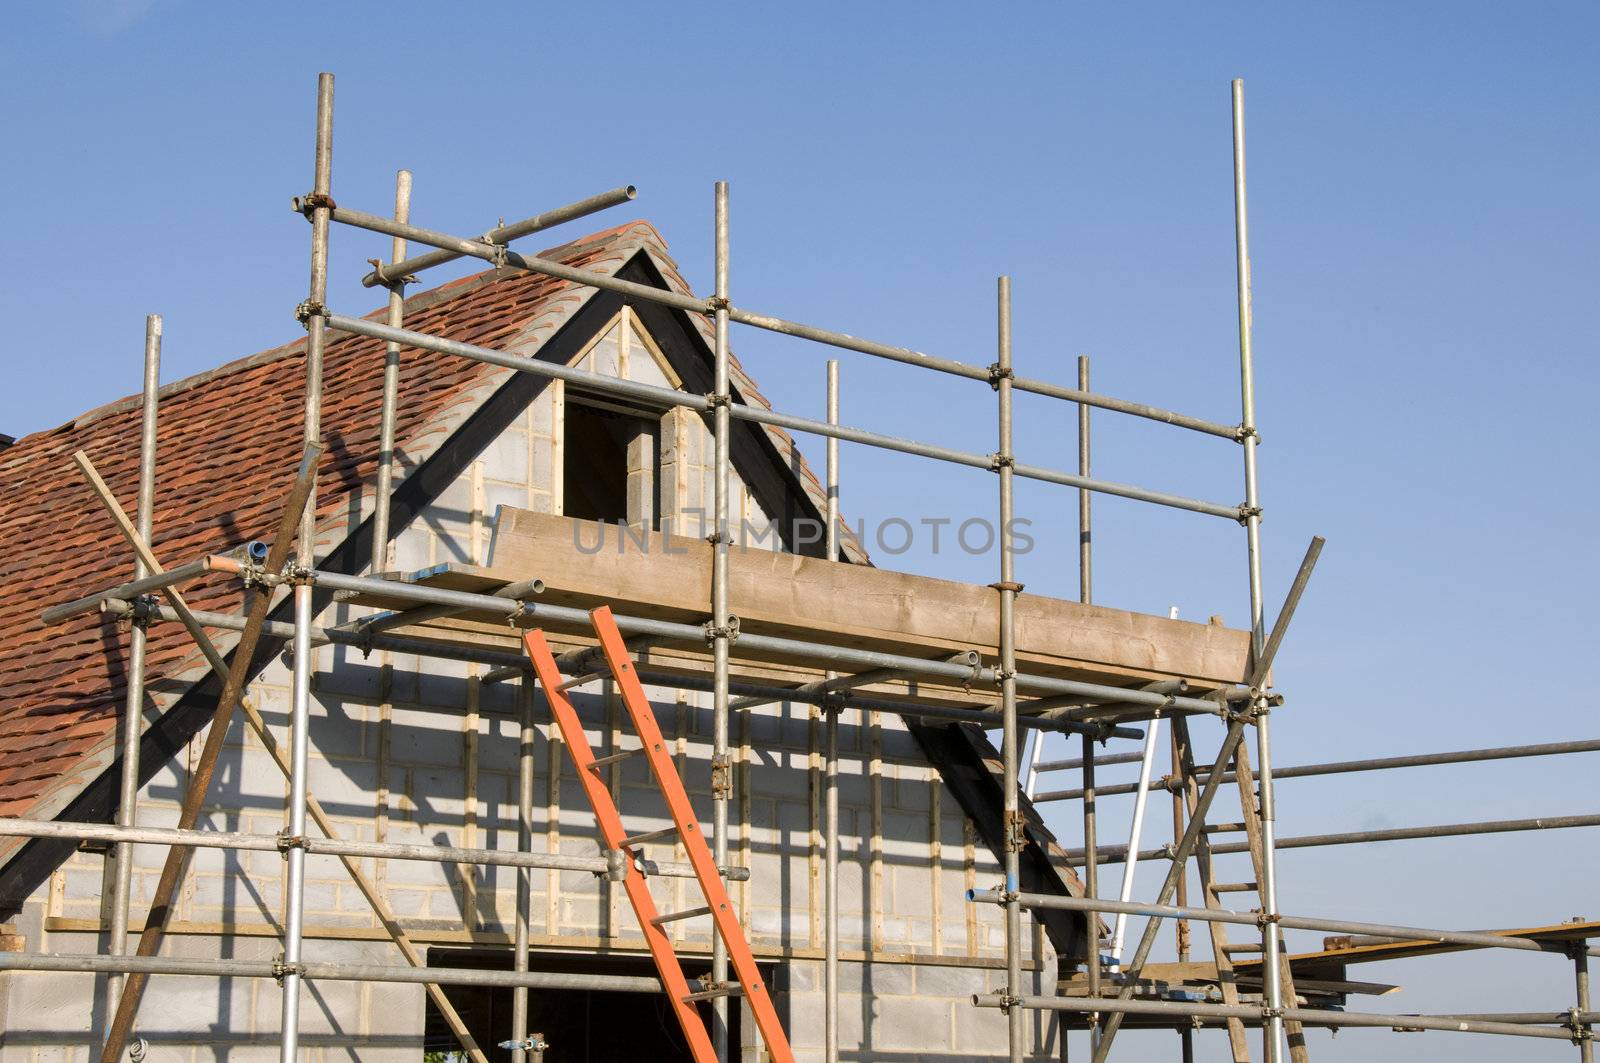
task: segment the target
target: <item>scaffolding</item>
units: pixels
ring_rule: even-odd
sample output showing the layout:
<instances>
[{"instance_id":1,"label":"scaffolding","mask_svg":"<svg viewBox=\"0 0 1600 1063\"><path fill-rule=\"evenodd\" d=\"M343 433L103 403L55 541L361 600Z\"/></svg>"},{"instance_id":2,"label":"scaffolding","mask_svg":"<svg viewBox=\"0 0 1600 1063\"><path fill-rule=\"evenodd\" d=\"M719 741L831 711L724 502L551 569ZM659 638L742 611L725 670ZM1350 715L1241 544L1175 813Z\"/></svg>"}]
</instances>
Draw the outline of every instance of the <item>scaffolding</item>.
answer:
<instances>
[{"instance_id":1,"label":"scaffolding","mask_svg":"<svg viewBox=\"0 0 1600 1063\"><path fill-rule=\"evenodd\" d=\"M540 602L538 579L485 594L319 570L313 551L324 348L330 331L383 341L385 352L372 571L382 573L389 546L400 350L407 348L494 365L708 418L715 439L711 592L704 624L619 615L615 626L627 640L710 648L711 672L703 681L639 670L641 680L712 693L714 863L728 881L748 880L749 869L729 865L729 722L732 714L764 701L812 703L824 714L825 1059L839 1059L839 715L848 706L1000 729L1006 839L1001 888L969 891L968 901L1004 908L1005 990L972 999L1007 1014L1007 1057L1018 1063L1027 1051L1024 1018L1032 1010L1078 1016L1090 1031L1095 1061L1106 1059L1125 1019L1178 1031L1187 1060L1196 1027L1226 1027L1235 1059L1249 1059L1243 1030L1259 1026L1264 1060L1305 1059L1303 1027L1367 1027L1483 1033L1570 1041L1593 1063L1587 965L1595 924L1516 932L1467 932L1287 915L1278 910L1276 851L1290 847L1599 825L1600 815L1458 824L1281 839L1276 836L1275 786L1277 779L1596 751L1594 740L1278 768L1271 757L1272 667L1323 545L1314 538L1270 627L1263 592L1242 83L1231 85L1241 418L1231 425L1092 392L1087 359L1079 359L1076 388L1020 376L1013 369L1010 278L998 278L996 356L988 366L947 359L747 310L730 301L728 185L715 185L714 294L703 298L512 251L510 241L630 201L630 185L467 239L410 223L410 173L400 171L392 219L339 206L332 196L333 75L318 79L313 190L293 201L311 225L311 284L296 314L307 330L303 455L272 540L164 569L151 549L162 319L147 319L138 502L130 518L83 452L75 460L137 556L132 580L44 611L46 624L90 613L132 618L117 823L0 820L0 836L104 841L118 848L108 955L0 954L0 970L108 973L102 1061L115 1063L128 1045L144 985L152 974L275 979L282 984L281 1059L297 1058L302 983L321 979L424 984L472 1060L487 1058L441 990L446 985L508 986L516 992L511 1049L518 1063L542 1058L544 1040L526 1028L530 988L661 992L657 979L529 971L528 909L533 871L578 871L620 882L633 869L664 877L693 877L687 864L630 865L622 845L591 857L532 852L534 683L524 655L438 641L396 630L426 617L457 616L500 619L522 628L588 621L582 610ZM1000 533L995 590L1000 652L987 662L976 652L932 659L740 630L728 599L730 432L735 419L807 433L827 441L825 550L835 560L840 541L838 442L844 441L994 473ZM1079 498L1080 600L1092 602L1091 497L1106 494L1236 522L1245 530L1251 649L1248 675L1198 697L1176 682L1124 688L1018 670L1013 488L1017 476L1075 489ZM312 646L326 642L473 662L522 680L518 849L510 850L341 840L307 786ZM469 257L705 317L713 323L714 387L703 395L595 374L405 329L403 291L424 269ZM1467 1016L1379 1014L1300 1006L1281 930L1314 930L1386 941L1555 953L1575 965L1574 1006L1551 1012ZM824 421L733 402L730 384L729 325L748 326L976 382L993 391L997 449L980 454L840 424L838 362L829 360ZM356 860L364 857L517 868L514 968L508 972L431 968ZM190 853L198 847L283 853L288 867L280 961L167 959L156 954ZM183 625L224 685L175 828L140 826L135 820L147 626L164 621ZM1090 413L1094 408L1150 420L1236 443L1242 456L1243 503L1229 505L1095 478L1090 469ZM315 964L302 955L306 855L339 856L409 965ZM196 829L229 718L238 708L288 781L287 831L274 835ZM1022 892L1018 867L1027 829L1022 802L1036 772L1082 770L1082 787L1038 794L1036 801L1081 801L1084 845L1066 863L1084 868L1085 897ZM1081 995L1031 996L1023 992L1024 912L1082 912L1089 930ZM392 255L362 279L390 293L384 322L340 314L326 305L330 228L335 223L392 237ZM1013 402L1019 391L1076 405L1079 463L1074 473L1022 462L1013 448ZM1187 959L1189 920L1212 928L1220 1002L1141 979L1163 920L1177 923L1180 959ZM282 749L243 694L262 638L287 638L294 649L289 749ZM1137 826L1125 847L1099 845L1096 798L1131 792L1139 809L1159 790L1173 799L1173 843L1143 851ZM885 675L960 682L997 691L999 708L909 704L853 690ZM136 953L126 954L133 844L171 847ZM733 654L780 652L824 670L825 680L795 687L734 680L729 671ZM1098 867L1138 859L1168 861L1168 872L1153 902L1100 897ZM406 606L349 628L313 624L316 591L379 595ZM178 586L210 572L233 576L256 589L240 615L192 610ZM1102 954L1098 914L1147 917L1131 957ZM1195 767L1187 720L1215 716L1227 731L1209 766ZM1229 852L1250 853L1257 878L1249 883L1216 883L1210 859ZM1042 737L1051 731L1082 736L1081 757L1041 762ZM1259 952L1259 995L1241 994L1230 953ZM1211 823L1213 801L1228 782L1240 788L1242 823ZM1139 762L1139 783L1097 787L1096 767ZM1172 774L1150 779L1160 721L1171 727ZM1110 738L1146 738L1141 753L1100 756L1096 745ZM715 1052L727 1059L727 993L716 997ZM1261 904L1248 912L1221 907L1218 893L1257 892ZM581 677L594 656L580 649L555 660L563 673ZM241 632L231 662L213 645L206 628ZM714 935L711 982L728 984L728 952ZM293 622L268 619L276 589L293 596ZM1245 947L1225 944L1224 925L1254 927L1258 940ZM1205 904L1186 904L1190 860L1199 868ZM1024 764L1018 736L1027 730L1040 738ZM1213 835L1232 831L1245 840L1216 843ZM1254 733L1254 770L1244 739ZM407 258L408 243L431 249Z\"/></svg>"}]
</instances>

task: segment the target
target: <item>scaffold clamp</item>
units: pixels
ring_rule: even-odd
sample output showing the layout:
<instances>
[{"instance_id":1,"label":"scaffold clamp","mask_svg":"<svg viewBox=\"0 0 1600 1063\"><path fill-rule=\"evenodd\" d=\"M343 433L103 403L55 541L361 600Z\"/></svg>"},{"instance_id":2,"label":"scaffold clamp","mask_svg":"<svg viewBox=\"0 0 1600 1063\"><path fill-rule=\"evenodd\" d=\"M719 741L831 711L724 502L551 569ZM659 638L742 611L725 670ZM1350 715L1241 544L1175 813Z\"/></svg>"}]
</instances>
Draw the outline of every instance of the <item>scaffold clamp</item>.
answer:
<instances>
[{"instance_id":1,"label":"scaffold clamp","mask_svg":"<svg viewBox=\"0 0 1600 1063\"><path fill-rule=\"evenodd\" d=\"M1021 851L1026 845L1026 817L1020 809L1005 811L1006 836L1005 840L1008 851Z\"/></svg>"},{"instance_id":2,"label":"scaffold clamp","mask_svg":"<svg viewBox=\"0 0 1600 1063\"><path fill-rule=\"evenodd\" d=\"M498 1044L499 1048L510 1051L541 1052L549 1048L549 1043L543 1039L542 1034L534 1034L527 1038L507 1040Z\"/></svg>"},{"instance_id":3,"label":"scaffold clamp","mask_svg":"<svg viewBox=\"0 0 1600 1063\"><path fill-rule=\"evenodd\" d=\"M308 325L311 318L328 316L328 311L325 304L309 299L300 302L295 309L295 317L303 325Z\"/></svg>"},{"instance_id":4,"label":"scaffold clamp","mask_svg":"<svg viewBox=\"0 0 1600 1063\"><path fill-rule=\"evenodd\" d=\"M304 965L300 963L285 963L284 958L281 954L273 960L272 969L272 977L281 985L286 977L290 975L303 976L305 971Z\"/></svg>"},{"instance_id":5,"label":"scaffold clamp","mask_svg":"<svg viewBox=\"0 0 1600 1063\"><path fill-rule=\"evenodd\" d=\"M393 291L402 291L406 285L415 283L419 280L415 274L403 274L391 277L387 272L387 264L379 259L371 258L366 261L373 267L373 272L382 286Z\"/></svg>"},{"instance_id":6,"label":"scaffold clamp","mask_svg":"<svg viewBox=\"0 0 1600 1063\"><path fill-rule=\"evenodd\" d=\"M331 210L336 209L337 205L331 196L325 193L313 192L293 197L291 201L291 209L310 220L314 211L320 208Z\"/></svg>"},{"instance_id":7,"label":"scaffold clamp","mask_svg":"<svg viewBox=\"0 0 1600 1063\"><path fill-rule=\"evenodd\" d=\"M730 614L726 625L718 625L713 621L707 621L703 626L705 634L705 640L708 644L713 643L719 639L724 638L731 642L737 641L740 633L740 622L738 616Z\"/></svg>"}]
</instances>

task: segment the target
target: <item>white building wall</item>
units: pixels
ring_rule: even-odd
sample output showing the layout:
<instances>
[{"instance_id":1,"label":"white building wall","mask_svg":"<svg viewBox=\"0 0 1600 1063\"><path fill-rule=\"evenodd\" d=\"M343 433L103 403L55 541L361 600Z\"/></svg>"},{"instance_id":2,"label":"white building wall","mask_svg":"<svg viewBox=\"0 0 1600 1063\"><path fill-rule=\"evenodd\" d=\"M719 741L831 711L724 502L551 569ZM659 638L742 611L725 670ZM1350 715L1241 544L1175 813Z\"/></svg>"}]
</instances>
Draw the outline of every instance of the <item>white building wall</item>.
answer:
<instances>
[{"instance_id":1,"label":"white building wall","mask_svg":"<svg viewBox=\"0 0 1600 1063\"><path fill-rule=\"evenodd\" d=\"M841 946L846 958L842 1037L859 1051L969 1058L1005 1055L1004 1017L970 1005L969 994L1003 987L1003 929L998 910L966 904L963 890L998 882L1002 873L897 718L849 710L841 725ZM506 848L517 846L518 683L484 684L477 665L326 646L315 649L309 790L348 839ZM789 1034L801 1058L820 1059L822 1003L821 721L810 705L772 705L737 715L731 739L735 761L731 856L753 875L731 889L757 957L784 963ZM560 510L562 389L550 386L421 516L398 534L387 568L410 571L449 561L484 563L497 506ZM199 849L193 857L164 954L266 959L276 957L286 871L280 854ZM265 1059L276 1054L280 990L271 980L155 978L137 1024L159 1059ZM368 859L361 864L420 946L511 941L516 896L514 871ZM310 1059L416 1059L425 1012L421 986L324 982L307 985L302 1042ZM0 1061L87 1060L104 1014L87 975L7 974ZM639 948L643 941L620 886L583 873L533 873L530 926L534 948ZM405 962L337 858L309 856L305 898L307 962ZM102 951L102 856L79 852L42 887L18 923L32 951ZM287 782L238 718L212 787L203 827L271 834L284 829ZM535 850L596 854L595 822L541 703L536 748ZM700 419L680 412L664 417L661 462L663 516L682 518L711 508L711 438ZM710 822L710 695L651 689L652 700L702 818ZM614 327L577 362L583 368L676 387L643 334ZM172 826L204 731L140 791L139 823ZM643 763L618 768L619 802L631 831L669 825ZM619 749L626 712L608 689L574 696L597 752ZM291 684L286 659L279 658L255 681L249 695L285 748ZM132 907L135 921L147 910L166 850L137 848ZM697 905L690 881L657 879L657 899L664 911ZM670 924L686 955L709 950L709 922L703 919ZM739 483L729 509L759 532L769 519ZM336 605L319 623L345 623L356 611ZM747 1015L744 1059L759 1059ZM658 860L680 859L669 846L655 846ZM1041 1052L1054 1032L1039 1026Z\"/></svg>"}]
</instances>

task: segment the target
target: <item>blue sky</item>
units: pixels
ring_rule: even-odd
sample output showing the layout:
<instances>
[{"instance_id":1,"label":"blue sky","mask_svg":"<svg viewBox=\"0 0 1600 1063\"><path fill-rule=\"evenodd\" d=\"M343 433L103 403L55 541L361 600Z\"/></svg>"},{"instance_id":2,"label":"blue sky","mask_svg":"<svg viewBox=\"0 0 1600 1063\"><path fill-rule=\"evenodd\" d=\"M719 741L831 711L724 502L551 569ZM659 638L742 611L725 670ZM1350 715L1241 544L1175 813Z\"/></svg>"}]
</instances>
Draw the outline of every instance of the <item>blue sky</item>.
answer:
<instances>
[{"instance_id":1,"label":"blue sky","mask_svg":"<svg viewBox=\"0 0 1600 1063\"><path fill-rule=\"evenodd\" d=\"M696 285L709 282L711 182L732 182L733 294L739 304L984 364L994 357L994 276L1014 276L1018 372L1066 381L1087 352L1099 389L1229 422L1238 419L1227 81L1247 81L1267 586L1275 604L1312 533L1330 543L1277 674L1290 703L1275 718L1281 763L1592 736L1597 698L1582 680L1596 656L1592 396L1596 388L1596 11L1589 5L824 5L767 6L275 5L271 16L176 0L10 5L0 15L0 63L11 163L1 171L9 252L0 263L7 385L0 397L0 431L20 437L136 390L143 314L166 314L165 380L294 338L291 310L305 292L307 230L287 201L309 185L315 72L338 73L334 192L340 203L387 212L397 166L416 171L415 219L464 234L629 181L641 189L627 216L653 220ZM1292 852L1282 858L1284 910L1462 926L1526 925L1594 915L1595 832L1579 832ZM1283 783L1281 834L1593 811L1593 756ZM1244 620L1243 535L1217 519L1110 500L1097 503L1097 595L1106 605ZM992 397L984 387L922 376L842 353L845 422L980 450L993 449ZM1557 1009L1571 998L1565 963L1506 954L1368 968L1358 976L1407 984L1382 1006L1414 1010ZM1241 497L1236 446L1097 414L1097 473L1231 503ZM845 447L845 509L869 520L992 515L993 478ZM1027 484L1018 500L1040 543L1019 572L1033 592L1075 593L1075 500L1068 491ZM781 408L820 415L823 353L770 335L738 331L735 349ZM1019 405L1018 450L1025 461L1067 468L1075 463L1072 409L1029 399ZM384 240L337 232L331 302L359 313L376 303L354 280ZM1411 1059L1418 1041L1357 1031L1312 1039L1320 1058ZM988 583L994 559L916 550L893 564ZM1428 1034L1427 1051L1498 1059L1507 1044ZM1557 1043L1518 1042L1529 1059L1571 1052Z\"/></svg>"}]
</instances>

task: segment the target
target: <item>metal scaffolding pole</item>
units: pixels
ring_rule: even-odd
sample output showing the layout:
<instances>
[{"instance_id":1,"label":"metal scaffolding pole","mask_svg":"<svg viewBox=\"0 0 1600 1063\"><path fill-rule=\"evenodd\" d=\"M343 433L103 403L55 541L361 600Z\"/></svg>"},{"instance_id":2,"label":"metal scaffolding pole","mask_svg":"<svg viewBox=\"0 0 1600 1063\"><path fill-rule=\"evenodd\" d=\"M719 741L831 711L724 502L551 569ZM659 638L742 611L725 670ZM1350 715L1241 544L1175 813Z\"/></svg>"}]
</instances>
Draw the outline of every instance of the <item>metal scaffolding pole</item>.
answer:
<instances>
[{"instance_id":1,"label":"metal scaffolding pole","mask_svg":"<svg viewBox=\"0 0 1600 1063\"><path fill-rule=\"evenodd\" d=\"M145 691L146 624L138 619L131 623L126 696L121 735L121 771L116 823L127 828L136 825ZM145 326L142 411L136 525L139 536L147 542L152 538L159 398L159 374L163 324L161 315L147 315ZM113 956L126 955L133 858L133 846L122 842L115 848L115 880L112 888L109 949ZM107 979L104 1002L108 1038L111 1022L126 979L118 973ZM149 577L152 573L141 557L135 561L135 579Z\"/></svg>"},{"instance_id":2,"label":"metal scaffolding pole","mask_svg":"<svg viewBox=\"0 0 1600 1063\"><path fill-rule=\"evenodd\" d=\"M525 853L531 852L533 833L532 816L535 778L534 749L536 736L534 683L529 677L519 683L518 696L520 715L518 795L518 851ZM515 931L513 970L524 974L529 968L529 910L532 893L531 873L524 869L517 871ZM513 990L512 1040L520 1044L528 1040L528 990L520 986ZM527 1051L520 1047L513 1050L513 1063L527 1063Z\"/></svg>"},{"instance_id":3,"label":"metal scaffolding pole","mask_svg":"<svg viewBox=\"0 0 1600 1063\"><path fill-rule=\"evenodd\" d=\"M397 984L450 985L508 988L523 986L533 989L644 993L662 993L661 980L652 976L511 971L437 967L416 968L369 964L302 963L295 965L294 974L310 981L353 981ZM282 977L286 969L282 961L253 961L72 954L0 953L0 971L47 971L69 973L125 972L147 977L151 975L220 978L244 977L270 979Z\"/></svg>"},{"instance_id":4,"label":"metal scaffolding pole","mask_svg":"<svg viewBox=\"0 0 1600 1063\"><path fill-rule=\"evenodd\" d=\"M719 869L728 863L728 807L732 790L731 765L728 749L730 620L728 602L728 547L730 408L731 404L728 332L729 245L727 181L716 182L714 198L714 392L714 518L712 568L713 715L713 857ZM728 1060L728 997L719 995L713 1002L713 1043L719 1062ZM728 969L727 946L719 934L712 937L712 980L718 985L726 984Z\"/></svg>"},{"instance_id":5,"label":"metal scaffolding pole","mask_svg":"<svg viewBox=\"0 0 1600 1063\"><path fill-rule=\"evenodd\" d=\"M1570 1039L1570 1032L1567 1028L1469 1019L1452 1016L1382 1014L1293 1007L1283 1009L1283 1018L1307 1025L1330 1027L1363 1027L1403 1030L1493 1034L1545 1039ZM1020 1007L1057 1011L1086 1012L1096 1009L1114 1013L1120 1019L1124 1015L1152 1015L1172 1021L1190 1017L1226 1019L1231 1018L1261 1019L1266 1008L1262 1006L1243 1004L1234 1005L1165 1000L1138 1000L1118 998L1079 998L1034 996L1022 999ZM973 997L974 1004L983 1007L1006 1007L1002 994L978 994Z\"/></svg>"},{"instance_id":6,"label":"metal scaffolding pole","mask_svg":"<svg viewBox=\"0 0 1600 1063\"><path fill-rule=\"evenodd\" d=\"M1005 876L1008 895L1020 889L1020 853L1023 846L1023 823L1018 794L1017 701L1014 605L1020 586L1015 579L1012 533L1014 504L1013 493L1012 359L1011 278L1002 275L997 282L998 309L997 366L994 383L998 399L998 447L994 462L999 480L1000 573L997 585L999 612L999 677L1002 703L1002 749L1005 833ZM1008 997L1022 996L1022 951L1021 908L1010 900L1005 912L1006 980ZM1021 1063L1024 1055L1024 1012L1016 1007L1007 1011L1010 1063Z\"/></svg>"},{"instance_id":7,"label":"metal scaffolding pole","mask_svg":"<svg viewBox=\"0 0 1600 1063\"><path fill-rule=\"evenodd\" d=\"M1425 840L1473 835L1591 827L1600 826L1600 814L1586 814L1396 828L1373 831L1283 837L1276 840L1279 850L1407 840ZM1102 865L1121 862L1126 858L1126 846L1101 848L1097 862ZM1249 852L1248 842L1212 843L1209 850L1215 855ZM1173 848L1168 846L1140 851L1139 859L1167 859L1173 857ZM1082 850L1068 850L1062 859L1069 866L1081 866L1086 856Z\"/></svg>"},{"instance_id":8,"label":"metal scaffolding pole","mask_svg":"<svg viewBox=\"0 0 1600 1063\"><path fill-rule=\"evenodd\" d=\"M1252 650L1259 657L1265 638L1260 547L1260 512L1256 465L1257 434L1255 416L1253 347L1252 342L1253 320L1246 184L1243 80L1232 81L1232 110L1236 248L1236 273L1239 331L1241 403L1240 441L1242 445L1245 499L1243 513L1246 528ZM1279 933L1272 916L1276 915L1275 806L1270 745L1270 704L1262 697L1253 705L1256 730L1262 861L1260 895L1263 907L1262 939L1265 973L1265 996L1269 1013L1263 1032L1265 1063L1279 1063L1283 1031Z\"/></svg>"},{"instance_id":9,"label":"metal scaffolding pole","mask_svg":"<svg viewBox=\"0 0 1600 1063\"><path fill-rule=\"evenodd\" d=\"M840 872L838 744L841 703L837 698L824 703L824 781L825 851L824 908L825 928L824 951L824 977L825 999L824 1063L839 1063L839 876ZM839 551L838 532L840 495L838 439L829 437L826 444L826 524L824 540L827 559L837 561ZM826 364L826 416L829 424L837 424L839 417L839 362L830 358Z\"/></svg>"},{"instance_id":10,"label":"metal scaffolding pole","mask_svg":"<svg viewBox=\"0 0 1600 1063\"><path fill-rule=\"evenodd\" d=\"M1078 488L1078 545L1080 602L1088 606L1093 600L1093 571L1092 494L1087 489ZM1096 756L1095 737L1087 733L1082 737L1083 833L1085 847L1092 853L1097 849ZM1086 971L1090 995L1099 996L1101 980L1101 946L1098 916L1091 913L1084 918L1088 945ZM1087 480L1091 475L1091 418L1089 405L1079 403L1077 414L1078 474ZM1087 354L1077 358L1077 390L1087 393L1090 386L1090 363ZM1085 896L1091 898L1098 896L1098 867L1091 860L1084 877ZM1099 1015L1092 1012L1088 1017L1090 1047L1092 1052L1097 1044ZM1065 1040L1066 1032L1063 1027L1059 1035Z\"/></svg>"},{"instance_id":11,"label":"metal scaffolding pole","mask_svg":"<svg viewBox=\"0 0 1600 1063\"><path fill-rule=\"evenodd\" d=\"M1172 775L1182 782L1185 774L1183 768L1183 745L1187 731L1186 720L1180 717L1173 719L1169 734L1170 762ZM1171 793L1172 817L1172 836L1174 847L1182 837L1185 827L1184 804L1185 798L1181 788ZM1175 923L1175 942L1176 956L1179 963L1188 963L1190 957L1189 924L1180 918ZM1179 1029L1181 1059L1185 1063L1193 1063L1193 1028L1186 1026ZM1178 906L1188 906L1187 860L1181 862L1175 896Z\"/></svg>"},{"instance_id":12,"label":"metal scaffolding pole","mask_svg":"<svg viewBox=\"0 0 1600 1063\"><path fill-rule=\"evenodd\" d=\"M399 342L386 342L380 421L380 436L374 509L371 571L375 573L387 571L389 563L390 517L395 438L395 423L398 400L401 348ZM404 323L404 292L407 276L403 271L391 270L388 288L386 324L399 329ZM396 174L395 221L408 223L412 190L412 173L403 169ZM391 263L398 264L405 258L406 240L396 235L392 240Z\"/></svg>"},{"instance_id":13,"label":"metal scaffolding pole","mask_svg":"<svg viewBox=\"0 0 1600 1063\"><path fill-rule=\"evenodd\" d=\"M1433 766L1600 751L1600 740L1585 739L1572 741L1352 760L1274 768L1275 781L1399 768ZM1082 796L1082 790L1062 790L1039 794L1035 801L1075 800ZM1137 787L1133 782L1100 788L1100 796L1134 793ZM1177 793L1183 789L1182 781L1175 776L1153 782L1152 786ZM1131 753L1123 758L1100 758L1100 764L1137 761L1140 755ZM1076 760L1043 764L1041 770L1079 766ZM1223 783L1236 782L1236 774L1230 771L1223 775ZM1280 840L1278 848L1283 848L1287 840Z\"/></svg>"},{"instance_id":14,"label":"metal scaffolding pole","mask_svg":"<svg viewBox=\"0 0 1600 1063\"><path fill-rule=\"evenodd\" d=\"M342 839L329 832L326 838L286 839L283 835L179 828L135 827L84 822L0 818L0 837L36 837L243 851L280 852L292 846L300 848L310 855L357 859L396 860L579 872L620 879L624 867L620 856L584 857L563 854L425 844L377 842ZM649 873L670 877L693 877L688 864L652 864ZM356 882L365 894L375 889L364 876ZM273 744L267 748L274 761L281 760L281 751Z\"/></svg>"},{"instance_id":15,"label":"metal scaffolding pole","mask_svg":"<svg viewBox=\"0 0 1600 1063\"><path fill-rule=\"evenodd\" d=\"M1176 880L1200 836L1223 773L1233 758L1249 714L1242 711L1232 714L1216 760L1195 804L1183 837L1174 848L1171 865L1157 897L1157 903L1165 904L1175 892ZM1249 686L1256 691L1264 684L1324 545L1323 538L1313 537L1263 649L1253 660ZM1144 928L1132 962L1124 966L1125 979L1117 999L1125 1001L1133 995L1137 980L1152 947L1159 925L1151 920ZM1103 1063L1122 1020L1120 1011L1107 1020L1101 1041L1093 1056L1093 1063Z\"/></svg>"},{"instance_id":16,"label":"metal scaffolding pole","mask_svg":"<svg viewBox=\"0 0 1600 1063\"><path fill-rule=\"evenodd\" d=\"M630 185L608 191L509 225L502 225L484 234L479 241L491 245L506 245L512 240L554 227L630 201L636 196L636 189ZM462 253L449 251L432 251L386 266L378 265L361 280L365 287L384 286L408 278L426 269L465 257ZM403 223L408 219L397 216L396 221Z\"/></svg>"},{"instance_id":17,"label":"metal scaffolding pole","mask_svg":"<svg viewBox=\"0 0 1600 1063\"><path fill-rule=\"evenodd\" d=\"M1573 1027L1572 1034L1580 1050L1581 1063L1594 1063L1594 1051L1591 1024L1583 1020L1582 1015L1590 1011L1589 966L1588 959L1591 951L1575 943L1570 950L1574 964L1576 997L1575 1010L1569 1019Z\"/></svg>"},{"instance_id":18,"label":"metal scaffolding pole","mask_svg":"<svg viewBox=\"0 0 1600 1063\"><path fill-rule=\"evenodd\" d=\"M1082 737L1083 821L1083 834L1086 851L1092 854L1097 852L1097 823L1094 737L1086 734ZM1099 996L1101 988L1100 918L1092 913L1086 916L1085 925L1087 944L1086 978L1090 996ZM1085 898L1092 900L1098 896L1098 860L1092 858L1085 864L1084 883ZM1088 1021L1091 1052L1098 1042L1099 1013L1089 1013Z\"/></svg>"},{"instance_id":19,"label":"metal scaffolding pole","mask_svg":"<svg viewBox=\"0 0 1600 1063\"><path fill-rule=\"evenodd\" d=\"M304 441L307 446L321 443L322 362L325 340L325 302L327 289L333 107L333 74L319 74L313 190L309 202L312 231L309 294L304 307L307 329ZM310 704L311 644L313 588L309 582L297 581L294 586L293 689L290 728L290 790L286 811L289 836L302 837L306 834ZM295 1063L298 1052L303 920L304 916L305 850L291 847L287 853L287 878L284 907L284 962L286 970L282 983L280 1060L284 1063ZM297 569L306 573L314 567L316 492L314 487L306 500L297 545Z\"/></svg>"},{"instance_id":20,"label":"metal scaffolding pole","mask_svg":"<svg viewBox=\"0 0 1600 1063\"><path fill-rule=\"evenodd\" d=\"M1388 924L1279 914L1279 919L1285 928L1340 934L1355 934L1396 941L1431 941L1475 947L1569 955L1575 953L1600 956L1600 948L1472 931L1456 931ZM1142 902L1125 902L1047 894L1028 893L1020 895L1020 903L1026 908L1110 912L1148 917L1152 920L1189 918L1201 921L1255 926L1259 924L1262 913ZM1005 903L1006 897L996 890L973 890L968 892L968 900L979 903Z\"/></svg>"}]
</instances>

